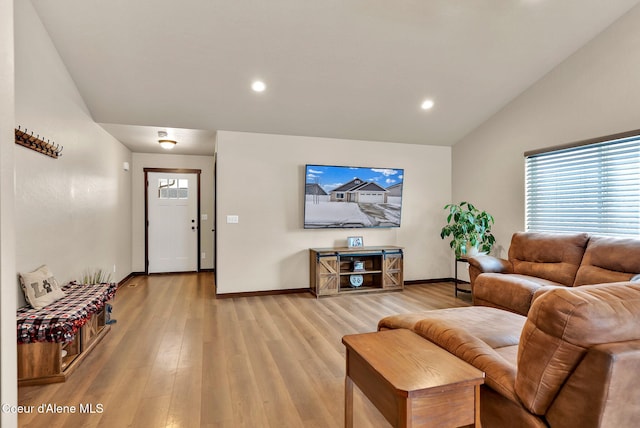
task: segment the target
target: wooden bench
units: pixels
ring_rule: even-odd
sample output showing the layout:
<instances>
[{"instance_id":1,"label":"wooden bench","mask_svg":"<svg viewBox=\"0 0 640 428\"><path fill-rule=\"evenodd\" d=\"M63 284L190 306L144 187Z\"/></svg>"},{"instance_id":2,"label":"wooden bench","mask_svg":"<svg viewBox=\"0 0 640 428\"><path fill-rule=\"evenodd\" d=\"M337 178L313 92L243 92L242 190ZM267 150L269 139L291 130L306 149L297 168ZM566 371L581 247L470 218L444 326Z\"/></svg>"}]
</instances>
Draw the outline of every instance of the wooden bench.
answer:
<instances>
[{"instance_id":1,"label":"wooden bench","mask_svg":"<svg viewBox=\"0 0 640 428\"><path fill-rule=\"evenodd\" d=\"M115 283L108 284L88 285L72 283L62 288L67 296L39 310L28 307L19 309L17 313L18 367L18 386L63 382L106 334L110 328L106 323L106 304L115 294L117 286Z\"/></svg>"}]
</instances>

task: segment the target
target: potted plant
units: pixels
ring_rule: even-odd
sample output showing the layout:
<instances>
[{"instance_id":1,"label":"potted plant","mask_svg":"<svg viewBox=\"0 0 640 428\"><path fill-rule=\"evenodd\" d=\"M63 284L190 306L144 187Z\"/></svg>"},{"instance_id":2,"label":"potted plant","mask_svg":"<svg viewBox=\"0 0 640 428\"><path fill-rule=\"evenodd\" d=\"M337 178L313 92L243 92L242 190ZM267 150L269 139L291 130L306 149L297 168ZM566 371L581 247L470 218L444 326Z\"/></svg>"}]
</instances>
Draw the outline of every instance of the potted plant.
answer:
<instances>
[{"instance_id":1,"label":"potted plant","mask_svg":"<svg viewBox=\"0 0 640 428\"><path fill-rule=\"evenodd\" d=\"M111 274L106 271L107 270L97 269L93 270L87 269L83 275L82 280L82 284L89 285L98 285L104 283L111 283Z\"/></svg>"},{"instance_id":2,"label":"potted plant","mask_svg":"<svg viewBox=\"0 0 640 428\"><path fill-rule=\"evenodd\" d=\"M495 242L495 238L491 232L491 227L494 222L493 216L484 211L480 211L472 204L468 202L462 202L459 204L448 204L443 208L448 211L447 224L441 230L440 235L442 239L451 236L450 246L455 252L457 258L464 256L470 257L481 253L488 253Z\"/></svg>"}]
</instances>

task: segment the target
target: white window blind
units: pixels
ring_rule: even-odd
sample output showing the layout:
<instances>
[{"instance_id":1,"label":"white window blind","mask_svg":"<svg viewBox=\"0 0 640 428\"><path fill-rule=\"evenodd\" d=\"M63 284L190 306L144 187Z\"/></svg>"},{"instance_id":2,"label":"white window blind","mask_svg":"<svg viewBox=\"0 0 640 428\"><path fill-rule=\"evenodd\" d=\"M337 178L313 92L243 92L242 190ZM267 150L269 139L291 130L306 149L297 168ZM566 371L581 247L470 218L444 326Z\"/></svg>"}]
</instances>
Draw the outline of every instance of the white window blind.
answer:
<instances>
[{"instance_id":1,"label":"white window blind","mask_svg":"<svg viewBox=\"0 0 640 428\"><path fill-rule=\"evenodd\" d=\"M640 136L626 138L530 155L526 157L526 230L531 231L554 232L586 232L597 235L620 236L640 236Z\"/></svg>"}]
</instances>

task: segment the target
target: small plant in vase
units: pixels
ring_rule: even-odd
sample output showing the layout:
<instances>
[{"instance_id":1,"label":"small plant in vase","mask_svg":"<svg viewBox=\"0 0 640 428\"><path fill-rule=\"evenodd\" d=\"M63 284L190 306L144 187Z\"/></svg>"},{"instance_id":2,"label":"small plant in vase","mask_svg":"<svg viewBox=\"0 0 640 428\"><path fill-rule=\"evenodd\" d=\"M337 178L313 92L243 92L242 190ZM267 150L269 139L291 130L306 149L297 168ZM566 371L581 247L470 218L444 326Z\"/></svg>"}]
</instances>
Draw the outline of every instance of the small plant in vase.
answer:
<instances>
[{"instance_id":1,"label":"small plant in vase","mask_svg":"<svg viewBox=\"0 0 640 428\"><path fill-rule=\"evenodd\" d=\"M441 230L440 235L442 239L451 236L450 246L455 252L457 258L464 257L471 257L483 253L489 253L496 239L491 232L491 227L494 222L493 216L484 211L480 211L472 204L468 202L462 202L459 204L448 204L443 208L448 211L447 220L447 224Z\"/></svg>"},{"instance_id":2,"label":"small plant in vase","mask_svg":"<svg viewBox=\"0 0 640 428\"><path fill-rule=\"evenodd\" d=\"M88 268L83 275L82 280L82 284L89 285L96 285L104 283L108 283L111 282L111 274L101 269L89 270Z\"/></svg>"}]
</instances>

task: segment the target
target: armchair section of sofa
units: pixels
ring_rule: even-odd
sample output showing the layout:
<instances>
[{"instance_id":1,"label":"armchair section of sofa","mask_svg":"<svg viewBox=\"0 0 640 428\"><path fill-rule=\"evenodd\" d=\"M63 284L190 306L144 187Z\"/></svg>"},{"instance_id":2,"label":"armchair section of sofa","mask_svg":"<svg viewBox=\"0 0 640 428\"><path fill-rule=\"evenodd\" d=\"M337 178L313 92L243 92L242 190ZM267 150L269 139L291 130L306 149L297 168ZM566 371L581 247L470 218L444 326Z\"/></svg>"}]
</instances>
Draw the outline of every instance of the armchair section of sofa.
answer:
<instances>
[{"instance_id":1,"label":"armchair section of sofa","mask_svg":"<svg viewBox=\"0 0 640 428\"><path fill-rule=\"evenodd\" d=\"M522 331L518 352L518 373L515 380L515 391L526 409L537 415L545 415L551 426L631 426L625 424L640 417L640 406L627 407L627 403L640 400L640 387L631 374L640 370L640 331L637 327L640 323L640 284L622 282L608 284L591 285L578 288L558 288L542 295L533 304Z\"/></svg>"},{"instance_id":2,"label":"armchair section of sofa","mask_svg":"<svg viewBox=\"0 0 640 428\"><path fill-rule=\"evenodd\" d=\"M570 286L573 282L583 257L589 237L587 233L571 234L554 234L534 232L517 232L512 237L507 260L500 259L490 256L480 256L469 259L472 284L480 273L489 272L497 273L518 274L530 277L544 279L553 283Z\"/></svg>"},{"instance_id":3,"label":"armchair section of sofa","mask_svg":"<svg viewBox=\"0 0 640 428\"><path fill-rule=\"evenodd\" d=\"M486 427L501 427L505 426L565 428L577 426L587 428L636 426L640 415L640 386L635 379L640 367L640 283L621 282L580 287L555 287L537 298L526 316L490 307L476 306L429 311L421 314L409 314L386 317L379 322L378 329L408 328L486 373L480 396L482 425Z\"/></svg>"},{"instance_id":4,"label":"armchair section of sofa","mask_svg":"<svg viewBox=\"0 0 640 428\"><path fill-rule=\"evenodd\" d=\"M640 273L640 239L631 239L591 236L585 233L575 234L554 234L534 232L518 232L513 235L507 259L500 259L490 256L480 256L469 259L469 270L474 305L488 306L502 309L525 315L527 314L534 298L546 290L556 287L568 287L630 280L634 275Z\"/></svg>"}]
</instances>

